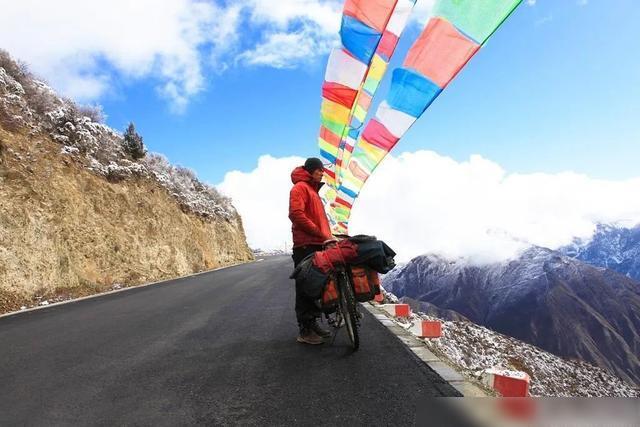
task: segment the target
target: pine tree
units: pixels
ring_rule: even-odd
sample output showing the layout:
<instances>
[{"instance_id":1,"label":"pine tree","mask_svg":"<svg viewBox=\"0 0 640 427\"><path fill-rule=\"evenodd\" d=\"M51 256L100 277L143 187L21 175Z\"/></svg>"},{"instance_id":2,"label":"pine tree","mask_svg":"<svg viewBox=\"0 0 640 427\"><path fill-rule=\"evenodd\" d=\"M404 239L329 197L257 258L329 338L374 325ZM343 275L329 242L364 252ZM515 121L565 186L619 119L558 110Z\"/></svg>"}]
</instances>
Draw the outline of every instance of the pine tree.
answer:
<instances>
[{"instance_id":1,"label":"pine tree","mask_svg":"<svg viewBox=\"0 0 640 427\"><path fill-rule=\"evenodd\" d=\"M136 132L134 123L132 121L128 126L128 127L124 134L124 138L122 143L124 151L129 155L135 160L143 158L146 154L146 150L143 143L143 138Z\"/></svg>"}]
</instances>

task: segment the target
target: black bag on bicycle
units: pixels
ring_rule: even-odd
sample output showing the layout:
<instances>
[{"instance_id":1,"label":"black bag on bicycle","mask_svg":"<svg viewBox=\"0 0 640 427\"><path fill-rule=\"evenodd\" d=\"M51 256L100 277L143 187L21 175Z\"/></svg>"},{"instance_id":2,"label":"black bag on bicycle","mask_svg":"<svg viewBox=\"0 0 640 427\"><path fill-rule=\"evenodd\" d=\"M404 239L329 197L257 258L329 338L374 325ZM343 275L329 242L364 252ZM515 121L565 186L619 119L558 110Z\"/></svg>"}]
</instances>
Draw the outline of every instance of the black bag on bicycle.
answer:
<instances>
[{"instance_id":1,"label":"black bag on bicycle","mask_svg":"<svg viewBox=\"0 0 640 427\"><path fill-rule=\"evenodd\" d=\"M302 292L306 296L313 299L320 299L322 296L329 278L329 275L324 273L313 264L313 254L311 254L302 261L299 264L294 270L290 278L296 280L296 285Z\"/></svg>"},{"instance_id":2,"label":"black bag on bicycle","mask_svg":"<svg viewBox=\"0 0 640 427\"><path fill-rule=\"evenodd\" d=\"M395 266L394 258L396 254L391 248L382 241L373 236L357 235L348 239L357 245L357 257L352 264L360 265L364 265L380 273L385 274L392 270Z\"/></svg>"}]
</instances>

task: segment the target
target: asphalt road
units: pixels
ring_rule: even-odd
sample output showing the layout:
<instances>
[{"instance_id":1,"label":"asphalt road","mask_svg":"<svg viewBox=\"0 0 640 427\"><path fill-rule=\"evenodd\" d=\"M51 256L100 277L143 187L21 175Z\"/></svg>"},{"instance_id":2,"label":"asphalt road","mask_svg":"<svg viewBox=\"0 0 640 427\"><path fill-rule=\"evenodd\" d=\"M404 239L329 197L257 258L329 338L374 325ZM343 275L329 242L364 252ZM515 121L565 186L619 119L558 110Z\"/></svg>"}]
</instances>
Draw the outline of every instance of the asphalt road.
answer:
<instances>
[{"instance_id":1,"label":"asphalt road","mask_svg":"<svg viewBox=\"0 0 640 427\"><path fill-rule=\"evenodd\" d=\"M415 423L416 412L430 396L457 396L456 391L416 358L383 326L364 309L360 351L351 353L344 330L340 331L333 345L309 346L295 342L297 330L293 309L293 282L287 278L293 265L289 257L270 257L262 261L73 303L20 314L0 319L0 425L182 425L186 424L241 425L406 425Z\"/></svg>"}]
</instances>

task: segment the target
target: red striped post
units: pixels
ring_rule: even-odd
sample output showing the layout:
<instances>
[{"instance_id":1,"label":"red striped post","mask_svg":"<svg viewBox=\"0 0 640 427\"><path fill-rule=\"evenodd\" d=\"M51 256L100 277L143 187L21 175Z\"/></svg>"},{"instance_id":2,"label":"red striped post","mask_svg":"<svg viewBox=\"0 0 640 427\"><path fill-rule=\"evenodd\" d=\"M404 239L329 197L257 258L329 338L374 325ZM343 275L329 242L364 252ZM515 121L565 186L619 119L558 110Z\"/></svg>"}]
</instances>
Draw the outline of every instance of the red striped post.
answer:
<instances>
[{"instance_id":1,"label":"red striped post","mask_svg":"<svg viewBox=\"0 0 640 427\"><path fill-rule=\"evenodd\" d=\"M420 338L437 338L441 337L442 331L441 322L436 320L435 321L429 320L420 320L414 324L410 330L415 335Z\"/></svg>"},{"instance_id":2,"label":"red striped post","mask_svg":"<svg viewBox=\"0 0 640 427\"><path fill-rule=\"evenodd\" d=\"M503 397L527 397L529 394L530 377L525 372L504 370L492 368L484 371L482 375L483 382L498 393Z\"/></svg>"}]
</instances>

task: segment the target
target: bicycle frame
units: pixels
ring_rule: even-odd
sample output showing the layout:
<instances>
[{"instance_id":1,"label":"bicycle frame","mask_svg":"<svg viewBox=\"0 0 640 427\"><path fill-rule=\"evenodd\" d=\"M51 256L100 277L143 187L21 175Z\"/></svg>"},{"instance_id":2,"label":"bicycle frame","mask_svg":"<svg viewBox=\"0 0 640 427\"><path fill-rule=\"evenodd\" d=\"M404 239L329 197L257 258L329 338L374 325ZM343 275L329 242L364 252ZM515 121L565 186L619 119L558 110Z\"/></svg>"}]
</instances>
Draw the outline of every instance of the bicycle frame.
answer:
<instances>
[{"instance_id":1,"label":"bicycle frame","mask_svg":"<svg viewBox=\"0 0 640 427\"><path fill-rule=\"evenodd\" d=\"M355 299L353 286L349 277L348 267L341 266L336 269L335 277L339 300L336 312L336 318L333 326L337 329L341 327L343 323L346 326L347 334L352 344L354 351L359 348L359 336L358 329L360 325L360 317L357 310L357 304ZM335 339L335 333L333 338Z\"/></svg>"}]
</instances>

